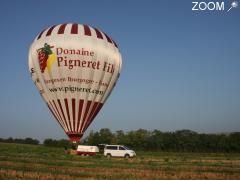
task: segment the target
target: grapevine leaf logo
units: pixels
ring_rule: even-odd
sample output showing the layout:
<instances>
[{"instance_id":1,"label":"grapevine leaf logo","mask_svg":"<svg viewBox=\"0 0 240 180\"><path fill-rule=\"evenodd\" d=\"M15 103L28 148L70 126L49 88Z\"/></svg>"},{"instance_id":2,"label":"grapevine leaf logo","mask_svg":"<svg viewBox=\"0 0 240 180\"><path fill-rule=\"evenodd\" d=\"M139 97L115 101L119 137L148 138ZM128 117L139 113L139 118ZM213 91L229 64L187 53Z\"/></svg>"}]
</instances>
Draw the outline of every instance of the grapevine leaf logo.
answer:
<instances>
[{"instance_id":1,"label":"grapevine leaf logo","mask_svg":"<svg viewBox=\"0 0 240 180\"><path fill-rule=\"evenodd\" d=\"M50 44L45 43L43 48L41 48L37 50L39 63L40 69L43 74L47 66L48 72L51 72L51 68L53 64L56 59L56 55L52 52L51 48L55 47L53 46L48 45Z\"/></svg>"}]
</instances>

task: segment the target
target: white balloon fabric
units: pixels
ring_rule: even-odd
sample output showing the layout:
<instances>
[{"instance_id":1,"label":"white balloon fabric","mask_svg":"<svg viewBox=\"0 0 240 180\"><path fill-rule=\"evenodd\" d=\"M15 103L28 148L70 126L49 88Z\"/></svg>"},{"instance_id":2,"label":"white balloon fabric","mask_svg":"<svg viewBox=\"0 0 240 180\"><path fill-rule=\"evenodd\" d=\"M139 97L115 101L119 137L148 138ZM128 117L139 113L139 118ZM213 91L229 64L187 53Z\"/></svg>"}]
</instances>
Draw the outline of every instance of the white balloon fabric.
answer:
<instances>
[{"instance_id":1,"label":"white balloon fabric","mask_svg":"<svg viewBox=\"0 0 240 180\"><path fill-rule=\"evenodd\" d=\"M117 45L108 35L101 31L88 25L74 24L59 24L51 27L43 31L36 37L29 50L29 69L32 78L42 97L47 104L50 110L60 125L72 141L78 141L86 130L102 107L112 90L120 74L122 59Z\"/></svg>"}]
</instances>

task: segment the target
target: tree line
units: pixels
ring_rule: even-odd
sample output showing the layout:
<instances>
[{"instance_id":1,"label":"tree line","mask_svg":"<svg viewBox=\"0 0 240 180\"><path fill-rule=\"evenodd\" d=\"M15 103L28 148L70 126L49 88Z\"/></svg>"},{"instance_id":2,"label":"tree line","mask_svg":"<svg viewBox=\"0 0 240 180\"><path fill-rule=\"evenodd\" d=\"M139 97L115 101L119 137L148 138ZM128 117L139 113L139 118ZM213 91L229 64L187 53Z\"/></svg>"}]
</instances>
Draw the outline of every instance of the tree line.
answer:
<instances>
[{"instance_id":1,"label":"tree line","mask_svg":"<svg viewBox=\"0 0 240 180\"><path fill-rule=\"evenodd\" d=\"M91 130L90 134L83 140L83 144L95 145L102 144L120 144L128 146L135 150L156 151L163 151L186 152L236 152L240 153L240 132L235 132L227 134L211 134L199 133L189 130L180 130L173 132L162 132L158 130L149 131L144 129L140 129L135 131L125 132L121 130L112 133L109 129L105 128L95 132Z\"/></svg>"},{"instance_id":2,"label":"tree line","mask_svg":"<svg viewBox=\"0 0 240 180\"><path fill-rule=\"evenodd\" d=\"M199 133L189 130L180 130L173 132L163 132L159 130L148 131L144 129L140 129L133 131L125 132L121 130L113 132L108 128L104 128L97 131L91 131L88 136L81 141L80 144L87 145L111 144L118 144L125 145L135 150L154 151L162 151L185 152L233 152L240 153L240 132L234 132L226 134L213 134ZM71 148L72 146L69 140L63 139L59 140L49 139L45 139L42 145L54 147ZM36 139L29 138L21 139L15 139L11 138L5 139L0 138L0 142L13 143L33 144L37 145L40 142Z\"/></svg>"},{"instance_id":3,"label":"tree line","mask_svg":"<svg viewBox=\"0 0 240 180\"><path fill-rule=\"evenodd\" d=\"M15 139L11 137L10 137L6 139L0 138L0 142L9 143L14 143L25 144L29 144L38 145L39 144L39 140L30 138L29 137L24 139L16 138Z\"/></svg>"}]
</instances>

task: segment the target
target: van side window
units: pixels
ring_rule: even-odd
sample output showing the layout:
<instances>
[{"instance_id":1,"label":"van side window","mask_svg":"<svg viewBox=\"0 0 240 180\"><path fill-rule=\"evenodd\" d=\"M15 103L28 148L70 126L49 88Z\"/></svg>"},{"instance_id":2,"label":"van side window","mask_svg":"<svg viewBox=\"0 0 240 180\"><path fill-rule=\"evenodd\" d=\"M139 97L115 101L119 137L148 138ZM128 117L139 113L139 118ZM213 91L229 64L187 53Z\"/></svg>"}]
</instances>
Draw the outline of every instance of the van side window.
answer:
<instances>
[{"instance_id":1,"label":"van side window","mask_svg":"<svg viewBox=\"0 0 240 180\"><path fill-rule=\"evenodd\" d=\"M121 145L119 148L119 150L125 150L125 147L124 149Z\"/></svg>"},{"instance_id":2,"label":"van side window","mask_svg":"<svg viewBox=\"0 0 240 180\"><path fill-rule=\"evenodd\" d=\"M113 150L117 150L118 149L117 146L107 146L107 149Z\"/></svg>"}]
</instances>

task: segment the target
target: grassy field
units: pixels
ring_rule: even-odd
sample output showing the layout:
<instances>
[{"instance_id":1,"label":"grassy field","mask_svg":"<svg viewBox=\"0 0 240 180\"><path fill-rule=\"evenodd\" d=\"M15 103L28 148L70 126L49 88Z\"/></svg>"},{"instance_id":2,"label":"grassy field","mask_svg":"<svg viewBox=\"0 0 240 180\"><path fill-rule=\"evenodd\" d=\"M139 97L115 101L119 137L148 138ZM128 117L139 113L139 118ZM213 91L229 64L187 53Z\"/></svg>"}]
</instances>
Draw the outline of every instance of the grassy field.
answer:
<instances>
[{"instance_id":1,"label":"grassy field","mask_svg":"<svg viewBox=\"0 0 240 180\"><path fill-rule=\"evenodd\" d=\"M101 155L90 157L84 157L73 155L65 154L64 149L45 147L41 145L38 146L32 145L12 144L0 143L0 179L42 179L46 180L51 179L129 179L211 179L231 179L236 180L240 178L240 154L201 153L178 153L146 152L137 152L137 157L132 159L112 158L108 159Z\"/></svg>"}]
</instances>

